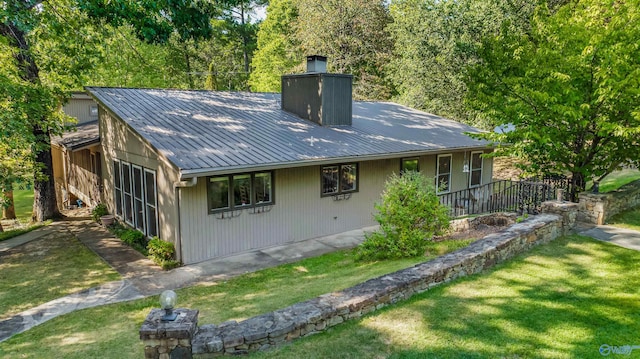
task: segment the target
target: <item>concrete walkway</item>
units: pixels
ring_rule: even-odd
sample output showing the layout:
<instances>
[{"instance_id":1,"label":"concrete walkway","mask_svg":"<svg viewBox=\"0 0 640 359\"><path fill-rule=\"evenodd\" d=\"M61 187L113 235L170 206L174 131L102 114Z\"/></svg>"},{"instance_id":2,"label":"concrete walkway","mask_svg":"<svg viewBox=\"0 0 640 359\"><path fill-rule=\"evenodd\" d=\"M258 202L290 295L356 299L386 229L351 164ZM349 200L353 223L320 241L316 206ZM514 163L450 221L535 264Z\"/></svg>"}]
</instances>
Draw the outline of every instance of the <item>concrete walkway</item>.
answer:
<instances>
[{"instance_id":1,"label":"concrete walkway","mask_svg":"<svg viewBox=\"0 0 640 359\"><path fill-rule=\"evenodd\" d=\"M585 228L577 233L579 234L610 243L629 249L640 251L640 232L633 230L604 225L601 225L590 228Z\"/></svg>"},{"instance_id":2,"label":"concrete walkway","mask_svg":"<svg viewBox=\"0 0 640 359\"><path fill-rule=\"evenodd\" d=\"M56 223L0 243L0 256L12 249L56 231L71 232L83 243L108 263L123 276L123 280L112 282L51 301L11 317L0 322L0 342L51 319L77 310L143 298L149 296L158 294L167 289L176 289L201 283L208 283L227 279L243 274L346 248L353 248L363 241L365 231L373 231L376 226L329 236L251 251L177 268L170 271L163 271L150 260L112 236L108 231L89 220L73 220Z\"/></svg>"}]
</instances>

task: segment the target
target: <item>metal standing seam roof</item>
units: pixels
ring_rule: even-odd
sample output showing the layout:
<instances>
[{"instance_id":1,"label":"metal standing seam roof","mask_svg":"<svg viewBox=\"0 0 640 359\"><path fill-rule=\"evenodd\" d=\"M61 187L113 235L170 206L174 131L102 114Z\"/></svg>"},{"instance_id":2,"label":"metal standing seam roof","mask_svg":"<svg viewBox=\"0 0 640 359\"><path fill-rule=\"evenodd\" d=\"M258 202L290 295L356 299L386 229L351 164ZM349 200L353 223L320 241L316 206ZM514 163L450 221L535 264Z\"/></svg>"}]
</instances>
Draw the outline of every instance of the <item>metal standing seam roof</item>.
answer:
<instances>
[{"instance_id":1,"label":"metal standing seam roof","mask_svg":"<svg viewBox=\"0 0 640 359\"><path fill-rule=\"evenodd\" d=\"M179 169L183 178L220 172L274 166L291 167L312 163L338 162L345 160L407 156L458 149L486 148L490 146L489 142L472 139L464 132L479 132L479 130L461 123L389 102L353 102L353 126L324 127L282 110L280 106L280 94L178 90L85 87L87 91L100 103L128 124Z\"/></svg>"}]
</instances>

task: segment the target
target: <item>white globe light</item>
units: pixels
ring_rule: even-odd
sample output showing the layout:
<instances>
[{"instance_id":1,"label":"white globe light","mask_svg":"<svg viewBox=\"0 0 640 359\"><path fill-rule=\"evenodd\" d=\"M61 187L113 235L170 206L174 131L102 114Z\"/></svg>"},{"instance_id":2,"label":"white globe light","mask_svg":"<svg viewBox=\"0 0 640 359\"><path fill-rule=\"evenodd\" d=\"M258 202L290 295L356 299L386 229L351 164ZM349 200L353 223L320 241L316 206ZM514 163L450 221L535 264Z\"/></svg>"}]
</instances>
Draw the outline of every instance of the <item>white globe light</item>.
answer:
<instances>
[{"instance_id":1,"label":"white globe light","mask_svg":"<svg viewBox=\"0 0 640 359\"><path fill-rule=\"evenodd\" d=\"M170 290L166 290L161 293L160 298L160 304L162 309L173 309L177 303L177 295L174 291Z\"/></svg>"}]
</instances>

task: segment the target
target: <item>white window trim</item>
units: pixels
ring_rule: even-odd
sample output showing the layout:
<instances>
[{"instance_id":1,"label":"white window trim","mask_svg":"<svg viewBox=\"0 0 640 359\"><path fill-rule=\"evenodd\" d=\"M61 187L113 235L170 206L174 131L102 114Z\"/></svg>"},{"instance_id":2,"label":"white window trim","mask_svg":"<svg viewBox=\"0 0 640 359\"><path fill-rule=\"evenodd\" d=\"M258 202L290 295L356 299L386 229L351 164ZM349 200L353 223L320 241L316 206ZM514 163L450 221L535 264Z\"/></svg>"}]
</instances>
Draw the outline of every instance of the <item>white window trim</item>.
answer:
<instances>
[{"instance_id":1,"label":"white window trim","mask_svg":"<svg viewBox=\"0 0 640 359\"><path fill-rule=\"evenodd\" d=\"M143 200L144 212L145 224L150 220L147 217L148 212L146 207L150 207L155 209L155 227L157 232L159 232L159 228L158 211L157 207L158 205L157 198L157 194L156 171L144 168L143 171ZM153 176L153 185L154 187L152 192L154 196L154 201L155 205L150 204L147 197L146 177L147 172ZM149 230L148 226L145 226L145 234L149 237ZM159 236L159 233L155 234Z\"/></svg>"},{"instance_id":2,"label":"white window trim","mask_svg":"<svg viewBox=\"0 0 640 359\"><path fill-rule=\"evenodd\" d=\"M484 158L480 157L481 162L480 163L480 183L476 185L471 185L471 181L473 177L472 175L474 170L472 165L473 163L473 158L474 154L484 154L484 151L472 151L470 156L469 163L469 188L473 188L480 187L483 183L484 162Z\"/></svg>"},{"instance_id":3,"label":"white window trim","mask_svg":"<svg viewBox=\"0 0 640 359\"><path fill-rule=\"evenodd\" d=\"M142 166L131 164L131 176L132 184L131 182L132 194L132 211L133 217L134 227L147 235L146 224L146 217L145 194L145 188L146 184L144 182L144 170ZM135 192L135 181L134 170L137 169L140 171L140 197L136 197ZM138 200L141 202L142 218L142 223L137 223L136 200Z\"/></svg>"},{"instance_id":4,"label":"white window trim","mask_svg":"<svg viewBox=\"0 0 640 359\"><path fill-rule=\"evenodd\" d=\"M451 181L452 175L453 162L453 158L452 154L438 154L436 160L436 171L435 182L436 192L437 194L441 194L450 193L451 191L452 185ZM440 175L439 168L440 158L444 158L442 157L449 157L449 162L448 185L448 189L445 191L440 191L439 188L439 178L441 174Z\"/></svg>"}]
</instances>

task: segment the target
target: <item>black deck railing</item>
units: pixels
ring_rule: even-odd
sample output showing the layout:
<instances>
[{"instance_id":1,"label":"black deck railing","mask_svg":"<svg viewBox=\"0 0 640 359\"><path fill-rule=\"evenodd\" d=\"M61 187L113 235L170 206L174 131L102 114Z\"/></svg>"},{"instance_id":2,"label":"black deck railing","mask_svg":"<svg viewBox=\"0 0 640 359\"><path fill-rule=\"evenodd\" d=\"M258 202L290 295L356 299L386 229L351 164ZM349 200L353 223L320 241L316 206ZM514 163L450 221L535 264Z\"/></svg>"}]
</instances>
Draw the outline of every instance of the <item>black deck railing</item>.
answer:
<instances>
[{"instance_id":1,"label":"black deck railing","mask_svg":"<svg viewBox=\"0 0 640 359\"><path fill-rule=\"evenodd\" d=\"M546 179L539 180L532 179L521 181L503 180L497 181L477 187L439 195L441 204L451 207L451 216L456 217L476 214L500 212L511 212L536 214L540 211L542 202L556 198L556 189L561 188L565 189L565 196L568 196L568 181L556 178Z\"/></svg>"}]
</instances>

